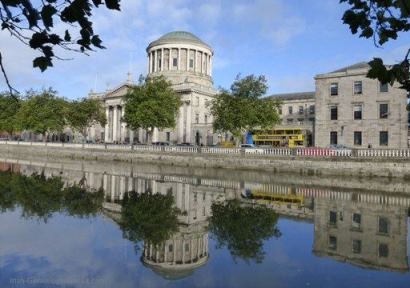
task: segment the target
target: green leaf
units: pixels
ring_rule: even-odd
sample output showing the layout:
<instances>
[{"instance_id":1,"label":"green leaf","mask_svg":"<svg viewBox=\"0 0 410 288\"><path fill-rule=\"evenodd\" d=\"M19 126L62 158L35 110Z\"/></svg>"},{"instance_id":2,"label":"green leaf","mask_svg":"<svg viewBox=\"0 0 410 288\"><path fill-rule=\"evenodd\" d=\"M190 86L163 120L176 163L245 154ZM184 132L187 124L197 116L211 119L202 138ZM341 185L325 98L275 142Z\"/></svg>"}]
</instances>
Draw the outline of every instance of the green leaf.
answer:
<instances>
[{"instance_id":1,"label":"green leaf","mask_svg":"<svg viewBox=\"0 0 410 288\"><path fill-rule=\"evenodd\" d=\"M71 40L71 36L68 30L66 30L65 33L64 39L66 42L70 42Z\"/></svg>"},{"instance_id":2,"label":"green leaf","mask_svg":"<svg viewBox=\"0 0 410 288\"><path fill-rule=\"evenodd\" d=\"M120 10L119 0L105 0L106 7L109 9Z\"/></svg>"},{"instance_id":3,"label":"green leaf","mask_svg":"<svg viewBox=\"0 0 410 288\"><path fill-rule=\"evenodd\" d=\"M102 43L102 42L98 35L94 35L91 39L91 43L96 47L103 49L106 48L100 44Z\"/></svg>"},{"instance_id":4,"label":"green leaf","mask_svg":"<svg viewBox=\"0 0 410 288\"><path fill-rule=\"evenodd\" d=\"M41 13L42 20L44 24L45 27L48 28L53 27L53 16L57 13L57 9L54 6L50 5L45 5L42 10Z\"/></svg>"},{"instance_id":5,"label":"green leaf","mask_svg":"<svg viewBox=\"0 0 410 288\"><path fill-rule=\"evenodd\" d=\"M33 60L33 66L34 68L38 67L43 73L49 66L52 66L52 64L50 60L45 57L41 56L43 57L38 57Z\"/></svg>"}]
</instances>

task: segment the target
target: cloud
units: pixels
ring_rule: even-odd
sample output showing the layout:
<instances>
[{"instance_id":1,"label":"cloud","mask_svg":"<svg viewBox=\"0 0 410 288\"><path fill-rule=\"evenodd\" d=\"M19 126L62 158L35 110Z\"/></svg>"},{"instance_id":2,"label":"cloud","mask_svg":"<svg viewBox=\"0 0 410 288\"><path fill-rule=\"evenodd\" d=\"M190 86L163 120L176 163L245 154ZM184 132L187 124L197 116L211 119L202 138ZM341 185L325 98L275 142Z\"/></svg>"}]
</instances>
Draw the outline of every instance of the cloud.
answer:
<instances>
[{"instance_id":1,"label":"cloud","mask_svg":"<svg viewBox=\"0 0 410 288\"><path fill-rule=\"evenodd\" d=\"M295 37L300 34L305 30L305 22L301 17L293 16L290 10L284 2L279 0L256 0L255 2L246 4L240 3L233 7L233 19L241 25L243 29L249 29L253 34L257 33L263 37L272 41L275 45L284 46Z\"/></svg>"}]
</instances>

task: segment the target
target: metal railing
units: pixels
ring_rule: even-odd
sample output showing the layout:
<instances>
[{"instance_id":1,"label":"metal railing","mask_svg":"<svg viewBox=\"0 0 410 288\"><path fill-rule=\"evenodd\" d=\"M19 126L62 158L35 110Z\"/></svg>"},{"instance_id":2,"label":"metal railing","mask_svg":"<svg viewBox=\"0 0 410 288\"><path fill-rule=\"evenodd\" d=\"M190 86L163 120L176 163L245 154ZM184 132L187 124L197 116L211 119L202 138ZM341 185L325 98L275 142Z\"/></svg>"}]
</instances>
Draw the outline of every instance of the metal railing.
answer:
<instances>
[{"instance_id":1,"label":"metal railing","mask_svg":"<svg viewBox=\"0 0 410 288\"><path fill-rule=\"evenodd\" d=\"M410 149L339 149L312 147L302 148L233 148L211 147L187 146L157 146L153 145L101 144L91 144L61 143L28 142L1 140L0 145L38 146L54 148L63 148L82 149L116 151L132 151L151 152L195 154L199 153L206 154L215 154L226 155L230 154L239 155L241 154L254 155L258 157L264 157L265 155L287 157L291 156L298 157L336 157L341 158L345 157L366 158L403 158L410 159Z\"/></svg>"}]
</instances>

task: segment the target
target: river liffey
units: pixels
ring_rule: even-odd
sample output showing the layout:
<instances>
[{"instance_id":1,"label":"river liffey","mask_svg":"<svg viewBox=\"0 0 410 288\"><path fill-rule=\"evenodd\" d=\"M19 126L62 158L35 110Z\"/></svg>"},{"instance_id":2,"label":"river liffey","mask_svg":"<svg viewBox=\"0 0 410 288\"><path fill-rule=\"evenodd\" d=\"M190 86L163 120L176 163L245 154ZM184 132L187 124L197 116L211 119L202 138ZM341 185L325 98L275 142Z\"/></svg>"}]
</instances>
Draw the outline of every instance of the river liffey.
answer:
<instances>
[{"instance_id":1,"label":"river liffey","mask_svg":"<svg viewBox=\"0 0 410 288\"><path fill-rule=\"evenodd\" d=\"M0 287L256 287L410 287L410 277L408 260L410 200L410 182L398 182L391 179L326 178L244 171L187 168L110 162L91 162L71 161L55 162L29 161L8 159L0 164Z\"/></svg>"}]
</instances>

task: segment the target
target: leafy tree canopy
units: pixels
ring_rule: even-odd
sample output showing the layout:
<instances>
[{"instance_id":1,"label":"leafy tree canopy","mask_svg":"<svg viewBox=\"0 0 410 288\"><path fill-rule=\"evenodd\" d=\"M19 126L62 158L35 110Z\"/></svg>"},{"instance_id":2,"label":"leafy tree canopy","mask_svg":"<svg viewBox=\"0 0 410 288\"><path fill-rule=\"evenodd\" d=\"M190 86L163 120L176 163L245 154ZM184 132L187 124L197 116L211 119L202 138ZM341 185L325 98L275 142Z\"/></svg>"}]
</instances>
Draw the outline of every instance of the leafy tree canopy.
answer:
<instances>
[{"instance_id":1,"label":"leafy tree canopy","mask_svg":"<svg viewBox=\"0 0 410 288\"><path fill-rule=\"evenodd\" d=\"M107 120L104 109L102 104L99 100L95 99L81 99L83 100L69 102L67 105L67 109L66 118L68 123L72 129L81 133L85 137L87 130L87 128L94 124L98 123L104 126Z\"/></svg>"},{"instance_id":2,"label":"leafy tree canopy","mask_svg":"<svg viewBox=\"0 0 410 288\"><path fill-rule=\"evenodd\" d=\"M23 101L20 109L17 114L18 121L20 126L23 130L28 130L45 136L47 132L61 132L64 128L66 124L66 120L65 115L67 106L67 102L63 99L56 96L56 91L49 89L38 92L33 90L29 91L27 95L27 99Z\"/></svg>"},{"instance_id":3,"label":"leafy tree canopy","mask_svg":"<svg viewBox=\"0 0 410 288\"><path fill-rule=\"evenodd\" d=\"M175 127L179 109L182 104L180 97L171 87L171 83L166 80L162 77L146 78L140 85L132 87L129 92L125 97L126 101L124 118L123 120L133 129L143 128L150 132L152 132L154 128L162 129Z\"/></svg>"},{"instance_id":4,"label":"leafy tree canopy","mask_svg":"<svg viewBox=\"0 0 410 288\"><path fill-rule=\"evenodd\" d=\"M216 131L229 132L238 138L247 131L257 128L269 128L280 121L278 110L279 103L271 99L265 99L260 97L264 96L268 88L266 77L250 75L243 78L237 77L231 86L230 91L224 90L216 96L211 105L211 110L214 117L214 121L213 126Z\"/></svg>"},{"instance_id":5,"label":"leafy tree canopy","mask_svg":"<svg viewBox=\"0 0 410 288\"><path fill-rule=\"evenodd\" d=\"M342 19L345 24L349 25L351 32L365 38L372 38L376 46L382 45L390 40L394 40L398 38L400 32L408 32L410 29L410 0L340 0L341 3L347 3L350 7L344 14ZM397 64L390 66L386 66L381 58L374 58L369 64L371 68L368 73L368 77L378 80L383 83L390 83L391 85L395 82L400 83L402 88L410 92L409 69L409 51L405 56L403 61Z\"/></svg>"},{"instance_id":6,"label":"leafy tree canopy","mask_svg":"<svg viewBox=\"0 0 410 288\"><path fill-rule=\"evenodd\" d=\"M259 263L263 261L265 252L263 250L263 242L273 237L280 237L281 233L276 226L278 218L277 214L272 210L264 206L248 207L242 206L239 200L232 200L224 203L214 203L211 208L212 210L212 216L210 220L210 230L216 239L218 247L226 246L229 250L234 259L238 257L246 261L253 260Z\"/></svg>"},{"instance_id":7,"label":"leafy tree canopy","mask_svg":"<svg viewBox=\"0 0 410 288\"><path fill-rule=\"evenodd\" d=\"M107 9L120 10L120 0L64 0L60 1L52 0L39 1L21 0L0 0L0 21L1 29L9 32L11 36L15 37L23 43L33 49L38 51L41 55L33 60L33 67L37 67L42 71L53 65L53 60L59 57L55 53L55 48L58 47L67 50L85 53L95 48L104 48L99 35L95 34L90 18L94 9L104 5ZM13 92L4 69L1 59L1 50L0 52L0 65L4 76L11 92ZM58 21L61 25L57 28Z\"/></svg>"},{"instance_id":8,"label":"leafy tree canopy","mask_svg":"<svg viewBox=\"0 0 410 288\"><path fill-rule=\"evenodd\" d=\"M16 115L21 106L21 102L20 102L8 93L0 93L0 131L6 131L11 137L14 132L18 130L18 124Z\"/></svg>"},{"instance_id":9,"label":"leafy tree canopy","mask_svg":"<svg viewBox=\"0 0 410 288\"><path fill-rule=\"evenodd\" d=\"M143 193L129 192L123 200L122 207L121 227L125 238L135 242L144 241L148 243L157 244L170 238L178 229L178 215L180 212L174 205L174 198L171 193L166 195L158 194L153 194L150 192Z\"/></svg>"},{"instance_id":10,"label":"leafy tree canopy","mask_svg":"<svg viewBox=\"0 0 410 288\"><path fill-rule=\"evenodd\" d=\"M0 172L0 211L13 210L17 207L21 207L23 218L37 218L46 222L55 213L65 213L71 216L81 217L95 216L101 209L104 197L102 191L89 191L78 184L65 186L60 177L53 177L47 178L42 174L34 174L30 176L23 175L8 171L4 172Z\"/></svg>"}]
</instances>

